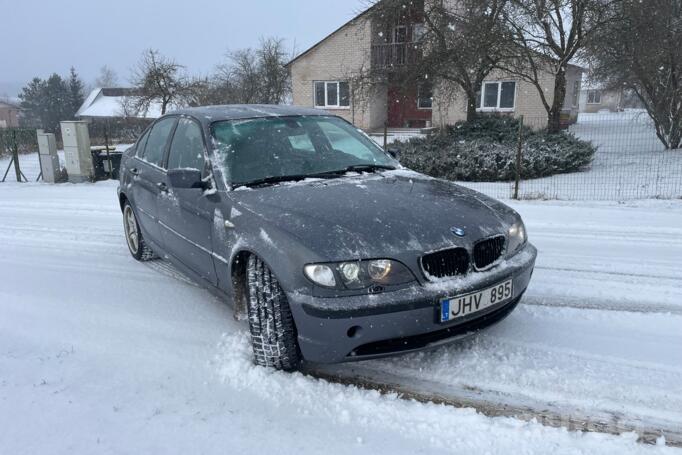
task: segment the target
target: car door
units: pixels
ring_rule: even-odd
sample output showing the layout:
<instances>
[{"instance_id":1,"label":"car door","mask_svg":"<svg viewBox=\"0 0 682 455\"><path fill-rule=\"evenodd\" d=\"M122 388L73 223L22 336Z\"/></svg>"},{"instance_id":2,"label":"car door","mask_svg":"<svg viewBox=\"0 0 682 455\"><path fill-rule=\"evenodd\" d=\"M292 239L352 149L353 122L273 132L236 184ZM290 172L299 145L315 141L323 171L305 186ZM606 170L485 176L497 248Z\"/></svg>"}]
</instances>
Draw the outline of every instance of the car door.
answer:
<instances>
[{"instance_id":1,"label":"car door","mask_svg":"<svg viewBox=\"0 0 682 455\"><path fill-rule=\"evenodd\" d=\"M128 169L133 176L132 194L133 202L138 221L146 237L163 248L162 239L158 223L158 210L157 203L158 195L164 190L166 178L163 164L170 137L177 121L177 117L167 117L154 124L147 134L146 140L141 141L134 161Z\"/></svg>"},{"instance_id":2,"label":"car door","mask_svg":"<svg viewBox=\"0 0 682 455\"><path fill-rule=\"evenodd\" d=\"M217 283L216 272L214 267L212 251L212 237L214 214L219 199L201 189L182 189L169 187L168 194L160 194L158 203L159 211L158 216L165 247L167 252L201 277L213 284ZM167 164L167 168L169 172L175 169L195 169L201 171L205 178L208 174L205 142L201 126L197 121L187 117L180 117L171 144Z\"/></svg>"}]
</instances>

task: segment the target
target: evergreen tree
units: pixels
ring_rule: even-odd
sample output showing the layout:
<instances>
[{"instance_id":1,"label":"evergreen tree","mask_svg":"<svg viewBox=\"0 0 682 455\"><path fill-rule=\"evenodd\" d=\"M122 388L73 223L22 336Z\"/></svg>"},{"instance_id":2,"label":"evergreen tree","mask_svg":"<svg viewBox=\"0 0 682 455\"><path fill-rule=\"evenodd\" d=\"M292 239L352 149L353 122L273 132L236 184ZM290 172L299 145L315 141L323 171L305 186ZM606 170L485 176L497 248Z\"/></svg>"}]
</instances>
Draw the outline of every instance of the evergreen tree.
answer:
<instances>
[{"instance_id":1,"label":"evergreen tree","mask_svg":"<svg viewBox=\"0 0 682 455\"><path fill-rule=\"evenodd\" d=\"M24 110L25 116L23 123L27 126L42 128L50 132L58 132L60 121L73 118L72 98L68 83L62 77L55 73L46 80L35 78L24 88L19 96L22 101L21 106Z\"/></svg>"},{"instance_id":2,"label":"evergreen tree","mask_svg":"<svg viewBox=\"0 0 682 455\"><path fill-rule=\"evenodd\" d=\"M84 102L84 85L82 81L78 75L74 67L70 67L69 88L69 104L70 118L75 118L76 113Z\"/></svg>"}]
</instances>

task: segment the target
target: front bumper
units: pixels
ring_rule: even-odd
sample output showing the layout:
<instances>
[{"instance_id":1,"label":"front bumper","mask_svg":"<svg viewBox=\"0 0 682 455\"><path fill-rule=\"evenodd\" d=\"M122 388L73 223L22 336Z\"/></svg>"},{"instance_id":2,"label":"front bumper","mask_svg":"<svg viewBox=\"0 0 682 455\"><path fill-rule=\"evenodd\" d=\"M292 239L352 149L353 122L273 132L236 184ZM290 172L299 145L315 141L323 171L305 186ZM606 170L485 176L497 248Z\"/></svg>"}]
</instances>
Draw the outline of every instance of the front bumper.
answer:
<instances>
[{"instance_id":1,"label":"front bumper","mask_svg":"<svg viewBox=\"0 0 682 455\"><path fill-rule=\"evenodd\" d=\"M528 243L518 254L486 272L468 274L464 277L438 283L418 284L406 289L375 295L329 298L320 298L298 293L287 294L298 332L298 341L304 358L308 361L322 363L332 363L381 357L397 353L404 353L432 347L465 337L502 320L513 311L527 288L533 272L538 250ZM439 303L443 299L484 289L511 278L513 279L514 295L511 301L445 324L439 322Z\"/></svg>"}]
</instances>

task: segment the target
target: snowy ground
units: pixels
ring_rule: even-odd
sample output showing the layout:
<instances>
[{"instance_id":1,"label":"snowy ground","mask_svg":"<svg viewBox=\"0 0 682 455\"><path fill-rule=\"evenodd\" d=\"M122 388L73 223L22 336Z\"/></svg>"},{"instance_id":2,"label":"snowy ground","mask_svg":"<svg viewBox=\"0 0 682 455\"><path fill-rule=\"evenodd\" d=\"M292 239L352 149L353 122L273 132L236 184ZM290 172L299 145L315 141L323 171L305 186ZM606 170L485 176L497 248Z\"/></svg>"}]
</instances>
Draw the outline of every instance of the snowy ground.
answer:
<instances>
[{"instance_id":1,"label":"snowy ground","mask_svg":"<svg viewBox=\"0 0 682 455\"><path fill-rule=\"evenodd\" d=\"M252 366L246 327L232 320L230 308L159 261L141 265L130 258L122 238L120 216L115 199L115 182L85 185L0 184L0 454L47 453L453 453L677 453L676 449L638 444L636 435L581 434L512 418L485 417L474 410L414 402L295 374L278 373ZM339 367L341 375L354 369L408 386L418 385L451 397L471 398L498 405L522 405L542 418L544 410L639 425L638 429L682 429L682 268L682 202L646 202L627 205L609 204L524 203L514 205L526 218L532 239L540 249L538 269L523 305L505 322L469 342L421 354Z\"/></svg>"}]
</instances>

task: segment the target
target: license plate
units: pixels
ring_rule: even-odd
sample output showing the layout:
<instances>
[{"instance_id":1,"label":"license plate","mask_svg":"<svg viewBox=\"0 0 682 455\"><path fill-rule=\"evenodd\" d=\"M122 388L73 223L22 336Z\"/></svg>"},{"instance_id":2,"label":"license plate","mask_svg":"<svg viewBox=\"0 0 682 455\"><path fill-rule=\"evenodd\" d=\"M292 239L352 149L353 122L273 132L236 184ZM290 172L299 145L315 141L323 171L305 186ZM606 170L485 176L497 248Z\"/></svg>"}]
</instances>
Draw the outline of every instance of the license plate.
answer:
<instances>
[{"instance_id":1,"label":"license plate","mask_svg":"<svg viewBox=\"0 0 682 455\"><path fill-rule=\"evenodd\" d=\"M447 322L464 317L483 310L492 306L510 301L513 297L513 281L509 280L490 288L466 295L445 299L441 301L441 309L440 313L441 323Z\"/></svg>"}]
</instances>

